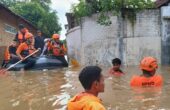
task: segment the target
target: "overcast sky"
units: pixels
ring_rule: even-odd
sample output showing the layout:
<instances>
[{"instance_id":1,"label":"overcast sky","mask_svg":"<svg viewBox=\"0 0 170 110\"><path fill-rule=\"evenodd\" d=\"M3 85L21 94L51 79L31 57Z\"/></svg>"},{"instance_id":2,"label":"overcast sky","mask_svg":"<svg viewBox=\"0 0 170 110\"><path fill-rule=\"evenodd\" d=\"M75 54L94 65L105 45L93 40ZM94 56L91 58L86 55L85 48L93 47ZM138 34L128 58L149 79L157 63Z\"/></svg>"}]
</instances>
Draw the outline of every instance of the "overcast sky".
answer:
<instances>
[{"instance_id":1,"label":"overcast sky","mask_svg":"<svg viewBox=\"0 0 170 110\"><path fill-rule=\"evenodd\" d=\"M52 2L51 6L53 10L55 10L59 13L57 14L59 18L59 22L62 26L61 37L61 39L65 39L65 35L66 31L64 27L65 24L67 24L67 22L65 14L66 12L70 12L71 5L79 2L77 1L79 0L51 0Z\"/></svg>"}]
</instances>

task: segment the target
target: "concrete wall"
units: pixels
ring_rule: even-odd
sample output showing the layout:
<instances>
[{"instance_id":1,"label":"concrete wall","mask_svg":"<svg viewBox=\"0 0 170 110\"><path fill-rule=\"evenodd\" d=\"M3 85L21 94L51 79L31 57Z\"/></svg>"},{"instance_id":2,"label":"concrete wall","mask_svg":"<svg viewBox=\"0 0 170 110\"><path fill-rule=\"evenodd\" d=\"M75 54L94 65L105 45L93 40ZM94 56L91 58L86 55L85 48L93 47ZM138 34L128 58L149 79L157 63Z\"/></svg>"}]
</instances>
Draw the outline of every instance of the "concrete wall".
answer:
<instances>
[{"instance_id":1,"label":"concrete wall","mask_svg":"<svg viewBox=\"0 0 170 110\"><path fill-rule=\"evenodd\" d=\"M76 45L78 42L80 46L81 44L80 51L73 52L75 51L68 51L68 55L72 57L73 53L74 54L78 56L78 60L82 65L93 64L98 64L106 66L111 64L111 59L118 57L122 60L124 65L137 65L142 57L150 55L156 57L160 63L161 51L161 46L160 25L160 21L159 10L146 10L137 14L136 21L134 25L132 27L131 21L130 23L128 19L123 19L119 17L115 16L111 16L112 25L108 26L102 26L98 24L97 24L96 20L98 15L94 15L91 17L86 17L82 19L82 21L81 25L77 30L73 31L72 32L68 31L67 36L67 42L74 42L73 44L69 43L69 50L75 50L73 48L77 48ZM78 33L80 34L75 34Z\"/></svg>"},{"instance_id":2,"label":"concrete wall","mask_svg":"<svg viewBox=\"0 0 170 110\"><path fill-rule=\"evenodd\" d=\"M67 40L68 53L70 58L72 58L77 59L80 63L81 59L81 30L79 25L78 27L76 27L70 30L68 30L70 31L66 34L70 36L66 38Z\"/></svg>"},{"instance_id":3,"label":"concrete wall","mask_svg":"<svg viewBox=\"0 0 170 110\"><path fill-rule=\"evenodd\" d=\"M125 48L126 54L125 52L124 58L125 64L130 65L135 65L139 64L139 61L145 56L153 56L157 58L159 63L160 62L161 62L161 40L160 21L160 17L159 10L146 10L137 14L136 19L136 21L134 27L132 26L131 25L129 21L128 20L124 21L128 23L126 23L124 38L125 45L126 50Z\"/></svg>"},{"instance_id":4,"label":"concrete wall","mask_svg":"<svg viewBox=\"0 0 170 110\"><path fill-rule=\"evenodd\" d=\"M163 8L165 8L168 6L163 6L161 9L161 25L162 23L161 27L162 26L161 28L162 32L161 30L162 37L161 41L162 39L162 48L161 51L162 49L161 61L162 59L162 64L170 64L170 15L169 18L164 18L162 14ZM170 3L169 6L170 8Z\"/></svg>"}]
</instances>

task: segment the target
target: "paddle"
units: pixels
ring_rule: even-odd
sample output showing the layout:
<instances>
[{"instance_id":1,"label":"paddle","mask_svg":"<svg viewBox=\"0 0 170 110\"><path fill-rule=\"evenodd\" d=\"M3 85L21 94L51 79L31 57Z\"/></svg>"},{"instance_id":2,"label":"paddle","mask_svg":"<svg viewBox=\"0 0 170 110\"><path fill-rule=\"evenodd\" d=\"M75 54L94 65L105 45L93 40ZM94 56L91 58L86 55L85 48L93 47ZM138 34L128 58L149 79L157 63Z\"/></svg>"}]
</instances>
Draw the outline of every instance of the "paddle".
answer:
<instances>
[{"instance_id":1,"label":"paddle","mask_svg":"<svg viewBox=\"0 0 170 110\"><path fill-rule=\"evenodd\" d=\"M37 50L27 56L22 60L18 61L17 63L13 64L6 69L1 71L0 70L0 74L3 73L4 73L10 69L23 61L36 53L42 49L38 48Z\"/></svg>"}]
</instances>

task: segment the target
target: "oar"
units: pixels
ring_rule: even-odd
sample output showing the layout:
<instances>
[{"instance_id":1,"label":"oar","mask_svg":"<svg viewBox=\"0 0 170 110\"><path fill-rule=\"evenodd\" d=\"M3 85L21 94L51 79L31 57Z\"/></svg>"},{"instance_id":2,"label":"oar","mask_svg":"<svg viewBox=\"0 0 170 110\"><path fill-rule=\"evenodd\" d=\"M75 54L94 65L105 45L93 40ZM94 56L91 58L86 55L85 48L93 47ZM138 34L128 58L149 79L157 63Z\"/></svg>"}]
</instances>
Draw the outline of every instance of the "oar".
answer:
<instances>
[{"instance_id":1,"label":"oar","mask_svg":"<svg viewBox=\"0 0 170 110\"><path fill-rule=\"evenodd\" d=\"M10 69L23 61L36 53L42 49L38 48L37 50L27 56L22 60L18 61L17 63L13 64L6 69L1 71L0 73L3 73L9 70Z\"/></svg>"}]
</instances>

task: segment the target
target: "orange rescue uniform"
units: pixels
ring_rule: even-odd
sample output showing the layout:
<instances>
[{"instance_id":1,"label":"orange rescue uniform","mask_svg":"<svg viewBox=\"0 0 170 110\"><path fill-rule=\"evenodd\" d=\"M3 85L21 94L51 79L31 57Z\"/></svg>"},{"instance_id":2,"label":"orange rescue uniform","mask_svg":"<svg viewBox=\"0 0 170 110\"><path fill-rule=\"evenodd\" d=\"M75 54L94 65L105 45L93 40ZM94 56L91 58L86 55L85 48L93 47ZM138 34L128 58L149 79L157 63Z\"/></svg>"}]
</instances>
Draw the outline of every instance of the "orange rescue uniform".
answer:
<instances>
[{"instance_id":1,"label":"orange rescue uniform","mask_svg":"<svg viewBox=\"0 0 170 110\"><path fill-rule=\"evenodd\" d=\"M138 76L134 76L131 80L130 85L134 87L155 87L162 86L163 82L163 80L161 76L159 75L155 75L151 77Z\"/></svg>"},{"instance_id":2,"label":"orange rescue uniform","mask_svg":"<svg viewBox=\"0 0 170 110\"><path fill-rule=\"evenodd\" d=\"M25 39L25 35L29 32L27 28L23 29L25 30L25 34L24 34L19 31L17 36L15 37L17 37L16 40L17 38L20 44L24 42L25 42L26 38Z\"/></svg>"},{"instance_id":3,"label":"orange rescue uniform","mask_svg":"<svg viewBox=\"0 0 170 110\"><path fill-rule=\"evenodd\" d=\"M70 100L67 105L68 110L106 110L102 104L101 100L97 97L91 94L89 94L84 92L82 93L81 93L77 95Z\"/></svg>"},{"instance_id":4,"label":"orange rescue uniform","mask_svg":"<svg viewBox=\"0 0 170 110\"><path fill-rule=\"evenodd\" d=\"M56 56L64 56L67 50L65 46L63 45L65 44L59 43L52 44L51 42L48 42L47 47L48 47L48 51L51 51L52 54Z\"/></svg>"},{"instance_id":5,"label":"orange rescue uniform","mask_svg":"<svg viewBox=\"0 0 170 110\"><path fill-rule=\"evenodd\" d=\"M5 62L8 62L10 59L9 47L7 47L4 54L4 58Z\"/></svg>"},{"instance_id":6,"label":"orange rescue uniform","mask_svg":"<svg viewBox=\"0 0 170 110\"><path fill-rule=\"evenodd\" d=\"M25 57L30 54L34 52L35 50L32 46L31 44L30 46L25 43L21 43L17 49L16 53L19 54L21 54L22 57Z\"/></svg>"}]
</instances>

